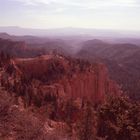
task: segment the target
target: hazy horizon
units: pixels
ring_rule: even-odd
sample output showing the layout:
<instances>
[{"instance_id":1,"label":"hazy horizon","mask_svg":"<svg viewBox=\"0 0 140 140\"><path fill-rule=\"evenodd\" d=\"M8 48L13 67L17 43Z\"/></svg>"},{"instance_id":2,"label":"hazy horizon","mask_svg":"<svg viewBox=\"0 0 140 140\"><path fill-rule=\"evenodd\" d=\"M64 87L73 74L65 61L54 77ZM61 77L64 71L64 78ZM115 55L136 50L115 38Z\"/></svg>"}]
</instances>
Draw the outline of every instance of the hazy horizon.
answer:
<instances>
[{"instance_id":1,"label":"hazy horizon","mask_svg":"<svg viewBox=\"0 0 140 140\"><path fill-rule=\"evenodd\" d=\"M44 37L47 36L80 36L87 37L85 36L98 37L112 37L116 38L119 37L123 38L127 37L134 38L139 38L140 35L140 31L139 30L135 31L127 30L107 29L103 29L99 28L100 29L94 28L82 28L70 27L52 28L31 28L16 26L0 26L0 33L6 33L10 35L29 35Z\"/></svg>"},{"instance_id":2,"label":"hazy horizon","mask_svg":"<svg viewBox=\"0 0 140 140\"><path fill-rule=\"evenodd\" d=\"M64 28L68 27L75 28L84 28L101 29L120 30L124 30L135 31L140 30L140 20L139 16L140 10L140 2L137 0L103 0L105 1L99 0L45 0L4 0L0 1L0 18L2 19L0 22L0 26L15 26L27 28L45 29L60 28Z\"/></svg>"},{"instance_id":3,"label":"hazy horizon","mask_svg":"<svg viewBox=\"0 0 140 140\"><path fill-rule=\"evenodd\" d=\"M85 29L89 30L87 29L97 30L112 31L123 31L136 32L140 32L140 29L117 29L113 28L115 29L111 28L113 29L109 28L103 28L99 27L101 28L91 27L77 27L71 26L57 27L28 27L24 26L12 25L6 25L8 26L4 25L0 25L0 28L14 28L19 29L17 28L21 29L25 29L38 30L51 30L55 29L53 30L58 29L83 29L87 30Z\"/></svg>"}]
</instances>

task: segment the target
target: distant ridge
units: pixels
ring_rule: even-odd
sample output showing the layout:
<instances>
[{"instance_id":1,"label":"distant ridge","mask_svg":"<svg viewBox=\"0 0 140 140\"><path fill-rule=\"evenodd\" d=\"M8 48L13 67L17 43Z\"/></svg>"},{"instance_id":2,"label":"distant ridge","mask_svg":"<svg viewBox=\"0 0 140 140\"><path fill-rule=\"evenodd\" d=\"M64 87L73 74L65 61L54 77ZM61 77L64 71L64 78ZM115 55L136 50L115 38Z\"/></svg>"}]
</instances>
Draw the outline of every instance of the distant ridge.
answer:
<instances>
[{"instance_id":1,"label":"distant ridge","mask_svg":"<svg viewBox=\"0 0 140 140\"><path fill-rule=\"evenodd\" d=\"M14 26L1 26L0 28L0 32L5 32L9 34L18 35L25 35L42 36L66 36L79 35L84 36L89 35L99 37L138 37L140 36L140 32L136 31L125 31L117 30L105 29L101 29L85 28L74 28L70 27L66 28L62 28L46 29L37 29L29 28L25 28Z\"/></svg>"}]
</instances>

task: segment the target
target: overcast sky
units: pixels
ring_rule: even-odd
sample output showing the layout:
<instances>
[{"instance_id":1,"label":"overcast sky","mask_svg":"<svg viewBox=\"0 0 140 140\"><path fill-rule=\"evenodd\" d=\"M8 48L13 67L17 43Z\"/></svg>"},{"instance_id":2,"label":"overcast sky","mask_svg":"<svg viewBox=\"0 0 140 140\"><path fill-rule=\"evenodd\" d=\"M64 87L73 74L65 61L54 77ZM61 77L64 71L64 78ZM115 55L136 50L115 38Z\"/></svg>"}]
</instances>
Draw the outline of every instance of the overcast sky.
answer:
<instances>
[{"instance_id":1,"label":"overcast sky","mask_svg":"<svg viewBox=\"0 0 140 140\"><path fill-rule=\"evenodd\" d=\"M23 27L42 28L46 28L69 27L79 27L90 28L111 29L115 29L136 30L140 30L140 0L0 0L0 26L19 26Z\"/></svg>"}]
</instances>

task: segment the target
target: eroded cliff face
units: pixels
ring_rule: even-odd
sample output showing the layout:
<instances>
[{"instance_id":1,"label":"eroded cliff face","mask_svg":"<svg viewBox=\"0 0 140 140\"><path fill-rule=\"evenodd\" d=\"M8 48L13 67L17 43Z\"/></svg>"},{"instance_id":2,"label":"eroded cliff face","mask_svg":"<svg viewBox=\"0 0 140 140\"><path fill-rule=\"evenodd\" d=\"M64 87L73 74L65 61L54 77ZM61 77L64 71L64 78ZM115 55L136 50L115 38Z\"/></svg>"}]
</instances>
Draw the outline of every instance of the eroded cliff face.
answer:
<instances>
[{"instance_id":1,"label":"eroded cliff face","mask_svg":"<svg viewBox=\"0 0 140 140\"><path fill-rule=\"evenodd\" d=\"M89 70L83 71L85 72L80 72L73 74L71 78L65 78L60 82L63 87L65 94L75 99L78 98L84 98L94 102L94 103L98 103L104 101L107 94L108 95L114 94L119 94L120 91L118 86L114 82L109 79L107 71L104 65L100 65L100 63L95 69L93 68Z\"/></svg>"},{"instance_id":2,"label":"eroded cliff face","mask_svg":"<svg viewBox=\"0 0 140 140\"><path fill-rule=\"evenodd\" d=\"M113 81L109 79L108 72L106 68L103 64L96 64L92 65L87 62L72 59L63 57L58 55L55 56L51 55L46 55L48 56L43 56L35 58L27 59L23 59L11 60L9 64L7 64L1 73L1 80L3 85L7 88L14 92L20 97L20 96L25 100L26 100L28 105L34 104L38 104L39 106L43 105L50 100L55 100L59 101L71 98L75 100L79 98L80 99L86 99L92 101L94 104L104 102L107 95L119 95L121 92L117 84ZM8 72L7 70L9 66L11 68Z\"/></svg>"}]
</instances>

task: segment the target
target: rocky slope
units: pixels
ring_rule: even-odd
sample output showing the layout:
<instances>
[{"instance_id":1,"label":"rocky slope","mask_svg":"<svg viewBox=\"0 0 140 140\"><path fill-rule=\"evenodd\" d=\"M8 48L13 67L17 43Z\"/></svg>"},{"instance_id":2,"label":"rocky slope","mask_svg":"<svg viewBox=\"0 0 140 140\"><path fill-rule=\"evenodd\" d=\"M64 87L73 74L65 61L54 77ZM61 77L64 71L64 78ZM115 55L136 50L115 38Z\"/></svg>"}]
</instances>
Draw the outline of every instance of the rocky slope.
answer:
<instances>
[{"instance_id":1,"label":"rocky slope","mask_svg":"<svg viewBox=\"0 0 140 140\"><path fill-rule=\"evenodd\" d=\"M109 140L115 138L125 140L129 133L130 140L138 140L140 136L139 133L139 104L133 103L127 98L119 96L121 92L117 84L108 77L108 73L106 67L102 64L91 64L87 61L65 57L61 55L45 55L33 58L21 58L11 59L6 55L0 57L0 97L0 139L7 140L33 140L66 140L70 139L75 140L82 140L101 139L105 139ZM136 117L134 120L132 116Z\"/></svg>"},{"instance_id":2,"label":"rocky slope","mask_svg":"<svg viewBox=\"0 0 140 140\"><path fill-rule=\"evenodd\" d=\"M49 96L59 97L76 99L78 98L82 99L85 98L95 103L104 102L106 95L115 95L120 93L120 89L115 82L109 79L108 73L106 67L102 64L96 64L92 65L88 62L77 59L68 58L58 55L46 55L34 58L9 60L1 69L1 85L14 92L19 96L22 96L28 103L28 105L34 104L38 104L40 106L45 103L45 99Z\"/></svg>"},{"instance_id":3,"label":"rocky slope","mask_svg":"<svg viewBox=\"0 0 140 140\"><path fill-rule=\"evenodd\" d=\"M33 83L38 81L40 83L38 88L36 89L40 89L43 95L46 96L47 93L52 92L52 94L56 94L66 96L66 97L75 99L78 98L86 98L91 100L96 103L97 103L104 100L106 95L109 94L119 94L120 92L119 88L115 82L109 79L108 73L106 67L102 64L98 64L92 65L87 62L72 59L57 55L56 56L50 55L46 55L40 57L28 59L16 59L15 63L19 70L23 73L25 77L28 77L30 81L32 86L36 86L37 85Z\"/></svg>"}]
</instances>

